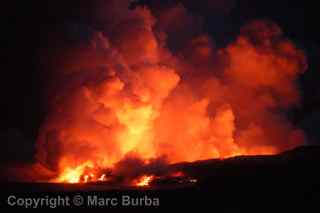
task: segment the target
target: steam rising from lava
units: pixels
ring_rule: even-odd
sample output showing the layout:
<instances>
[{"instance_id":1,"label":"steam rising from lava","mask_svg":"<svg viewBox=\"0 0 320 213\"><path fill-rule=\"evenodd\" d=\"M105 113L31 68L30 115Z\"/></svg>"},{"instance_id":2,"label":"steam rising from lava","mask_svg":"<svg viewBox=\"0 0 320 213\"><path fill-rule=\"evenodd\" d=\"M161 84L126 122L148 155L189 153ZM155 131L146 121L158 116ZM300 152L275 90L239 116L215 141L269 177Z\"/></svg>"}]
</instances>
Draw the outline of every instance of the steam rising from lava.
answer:
<instances>
[{"instance_id":1,"label":"steam rising from lava","mask_svg":"<svg viewBox=\"0 0 320 213\"><path fill-rule=\"evenodd\" d=\"M237 39L224 48L216 49L212 38L204 33L193 32L184 26L194 25L199 22L181 5L163 11L155 17L147 7L138 7L132 11L128 9L128 1L113 0L106 7L99 6L99 17L104 25L102 30L92 33L89 42L83 41L77 46L61 50L62 59L56 59L54 85L50 99L50 112L40 131L38 142L38 159L50 168L60 174L60 181L71 181L62 177L69 171L81 170L70 179L78 183L84 174L85 166L90 171L85 178L94 175L102 176L101 169L110 168L118 172L119 163L132 154L147 164L152 159L165 158L167 163L229 157L239 155L274 154L302 144L304 139L303 132L289 123L283 114L287 109L299 102L299 95L295 82L299 74L306 70L306 57L291 41L283 38L281 29L272 22L260 20L249 23L243 27ZM168 47L167 41L174 39L181 45L174 49ZM189 30L188 36L182 33Z\"/></svg>"}]
</instances>

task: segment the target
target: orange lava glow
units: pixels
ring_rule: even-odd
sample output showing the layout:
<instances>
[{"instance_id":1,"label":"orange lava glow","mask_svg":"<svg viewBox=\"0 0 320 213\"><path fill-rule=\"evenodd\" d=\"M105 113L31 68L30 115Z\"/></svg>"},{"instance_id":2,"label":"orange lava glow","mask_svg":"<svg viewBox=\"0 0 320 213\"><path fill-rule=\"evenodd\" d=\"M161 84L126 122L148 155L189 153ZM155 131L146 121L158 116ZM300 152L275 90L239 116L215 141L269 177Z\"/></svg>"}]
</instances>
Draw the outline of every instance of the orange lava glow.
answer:
<instances>
[{"instance_id":1,"label":"orange lava glow","mask_svg":"<svg viewBox=\"0 0 320 213\"><path fill-rule=\"evenodd\" d=\"M53 182L57 182L72 183L70 184L77 183L85 183L92 182L105 181L106 179L105 173L100 176L96 176L95 172L95 168L93 164L90 162L86 162L82 164L72 168L71 167L67 167L62 171L58 177L51 181Z\"/></svg>"},{"instance_id":2,"label":"orange lava glow","mask_svg":"<svg viewBox=\"0 0 320 213\"><path fill-rule=\"evenodd\" d=\"M107 176L100 171L106 169L125 174L124 170L133 171L132 165L118 168L117 165L129 156L135 156L144 161L163 158L169 164L218 158L222 159L242 155L264 155L275 154L295 147L304 143L304 133L283 116L288 108L299 103L299 92L295 83L297 78L306 68L306 59L303 52L283 36L281 29L276 24L257 20L244 26L238 38L219 50L206 33L191 38L183 44L183 48L172 51L166 43L171 37L170 33L177 23L169 17L178 17L182 24L187 11L180 5L176 9L168 11L169 15L165 18L154 16L149 8L141 7L127 11L126 6L116 18L119 19L111 30L92 33L89 43L60 50L63 57L50 60L55 62L53 79L49 99L50 109L47 118L41 127L37 145L37 159L59 175L53 181L70 183L106 181ZM153 180L153 176L144 176L134 185L146 186ZM110 8L106 8L104 15L108 16ZM173 36L183 35L182 31Z\"/></svg>"},{"instance_id":3,"label":"orange lava glow","mask_svg":"<svg viewBox=\"0 0 320 213\"><path fill-rule=\"evenodd\" d=\"M154 176L150 176L144 175L146 176L143 176L137 180L137 181L134 185L138 187L145 187L149 186L150 182L154 179Z\"/></svg>"},{"instance_id":4,"label":"orange lava glow","mask_svg":"<svg viewBox=\"0 0 320 213\"><path fill-rule=\"evenodd\" d=\"M82 167L81 165L74 168L66 168L61 174L56 181L58 182L75 183L79 183L82 175L83 175L83 165ZM87 177L87 175L85 176ZM87 180L87 178L85 179Z\"/></svg>"}]
</instances>

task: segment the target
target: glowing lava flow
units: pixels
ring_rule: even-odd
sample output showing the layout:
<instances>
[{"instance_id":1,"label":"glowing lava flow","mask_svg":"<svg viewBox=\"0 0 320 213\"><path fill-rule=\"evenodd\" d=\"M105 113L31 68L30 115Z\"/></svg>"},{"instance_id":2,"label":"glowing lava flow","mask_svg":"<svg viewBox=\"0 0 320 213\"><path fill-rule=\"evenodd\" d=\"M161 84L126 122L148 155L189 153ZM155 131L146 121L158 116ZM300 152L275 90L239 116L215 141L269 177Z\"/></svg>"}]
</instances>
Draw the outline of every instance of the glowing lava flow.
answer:
<instances>
[{"instance_id":1,"label":"glowing lava flow","mask_svg":"<svg viewBox=\"0 0 320 213\"><path fill-rule=\"evenodd\" d=\"M150 175L152 176L145 175L140 178L138 180L135 184L135 186L140 187L144 187L149 186L151 182L154 178L154 176Z\"/></svg>"},{"instance_id":2,"label":"glowing lava flow","mask_svg":"<svg viewBox=\"0 0 320 213\"><path fill-rule=\"evenodd\" d=\"M85 183L92 182L105 181L106 179L105 174L100 175L102 176L97 176L94 171L95 169L94 165L90 162L86 162L74 168L68 167L62 171L58 178L54 179L52 182L56 182L72 183Z\"/></svg>"},{"instance_id":3,"label":"glowing lava flow","mask_svg":"<svg viewBox=\"0 0 320 213\"><path fill-rule=\"evenodd\" d=\"M78 167L71 169L73 168L66 168L62 173L57 179L56 181L54 179L54 182L59 182L74 183L79 183L83 172L83 168L82 166L78 166Z\"/></svg>"}]
</instances>

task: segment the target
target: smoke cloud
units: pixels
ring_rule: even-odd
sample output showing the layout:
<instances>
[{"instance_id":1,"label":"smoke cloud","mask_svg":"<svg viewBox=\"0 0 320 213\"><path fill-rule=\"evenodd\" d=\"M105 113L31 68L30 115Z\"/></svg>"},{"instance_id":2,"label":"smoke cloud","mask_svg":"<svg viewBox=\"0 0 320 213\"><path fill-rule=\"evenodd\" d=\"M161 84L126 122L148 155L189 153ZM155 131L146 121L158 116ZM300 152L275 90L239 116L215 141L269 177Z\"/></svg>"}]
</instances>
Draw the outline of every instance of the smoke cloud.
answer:
<instances>
[{"instance_id":1,"label":"smoke cloud","mask_svg":"<svg viewBox=\"0 0 320 213\"><path fill-rule=\"evenodd\" d=\"M38 140L38 159L53 170L62 171L68 167L72 168L89 161L101 168L119 168L114 171L123 172L124 159L131 154L143 161L148 159L165 158L168 163L216 158L223 158L239 155L274 154L303 144L304 138L303 132L291 124L284 115L288 108L299 103L299 93L295 82L299 75L306 70L307 63L303 52L296 47L290 40L284 38L280 27L271 21L261 20L253 21L242 28L239 37L224 48L217 49L213 38L202 31L201 18L190 15L182 3L162 10L157 14L152 14L151 10L141 6L129 11L129 1L98 1L97 18L103 25L101 30L92 33L88 42L83 41L78 46L60 50L62 55L55 65L52 92L49 98L50 111L41 129Z\"/></svg>"}]
</instances>

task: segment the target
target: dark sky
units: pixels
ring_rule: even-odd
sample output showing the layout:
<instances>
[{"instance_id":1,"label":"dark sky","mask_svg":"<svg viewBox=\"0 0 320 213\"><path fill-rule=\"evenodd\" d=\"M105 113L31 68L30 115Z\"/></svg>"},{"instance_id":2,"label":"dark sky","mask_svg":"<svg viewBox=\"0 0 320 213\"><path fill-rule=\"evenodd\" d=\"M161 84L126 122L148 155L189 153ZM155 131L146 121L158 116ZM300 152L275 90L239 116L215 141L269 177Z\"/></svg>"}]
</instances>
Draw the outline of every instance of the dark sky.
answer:
<instances>
[{"instance_id":1,"label":"dark sky","mask_svg":"<svg viewBox=\"0 0 320 213\"><path fill-rule=\"evenodd\" d=\"M1 1L2 24L1 29L1 46L3 63L1 63L1 109L0 114L1 122L0 129L1 143L5 144L5 154L0 157L4 160L15 158L17 146L11 140L22 140L24 144L18 147L22 150L21 159L29 159L33 155L34 143L40 123L45 117L44 92L46 76L40 65L39 56L46 48L55 48L56 43L67 43L73 41L74 36L87 36L81 30L87 26L99 27L99 23L96 23L94 11L94 1L90 0L46 1L31 0L27 1L12 0L10 1ZM320 92L318 84L319 76L320 37L318 20L320 16L316 5L313 1L281 0L244 0L216 1L208 6L207 1L182 0L184 4L191 13L203 16L205 21L205 28L208 33L213 36L219 46L223 46L231 40L238 34L240 27L250 20L264 18L273 20L282 27L287 37L294 41L298 46L306 51L309 61L309 70L298 80L303 94L303 100L300 108L292 109L290 116L295 123L305 129L311 142L316 144L320 137L317 131L320 120ZM139 4L149 4L156 13L158 7L172 4L180 1L168 0L163 1L156 0L152 1L142 0Z\"/></svg>"}]
</instances>

